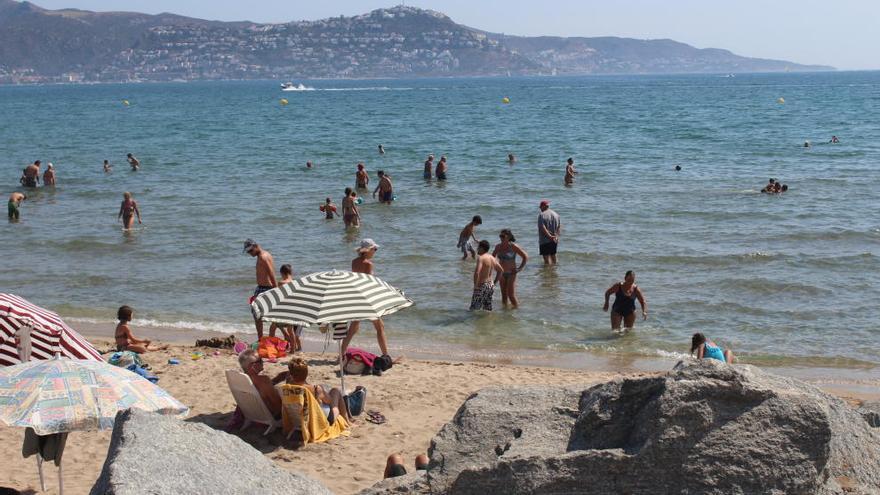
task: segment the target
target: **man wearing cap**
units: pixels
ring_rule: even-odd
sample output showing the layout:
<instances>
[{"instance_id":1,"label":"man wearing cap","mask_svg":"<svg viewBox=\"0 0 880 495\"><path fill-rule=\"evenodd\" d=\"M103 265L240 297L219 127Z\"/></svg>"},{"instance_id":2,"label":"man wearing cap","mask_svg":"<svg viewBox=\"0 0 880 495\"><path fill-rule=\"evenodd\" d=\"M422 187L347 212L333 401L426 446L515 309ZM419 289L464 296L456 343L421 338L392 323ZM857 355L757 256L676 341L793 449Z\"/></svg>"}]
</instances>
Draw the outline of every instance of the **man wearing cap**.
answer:
<instances>
[{"instance_id":1,"label":"man wearing cap","mask_svg":"<svg viewBox=\"0 0 880 495\"><path fill-rule=\"evenodd\" d=\"M372 259L379 247L371 238L366 238L361 241L360 246L357 250L358 257L352 260L352 272L372 275L374 266ZM387 341L385 333L384 324L380 318L372 321L374 327L376 331L378 344L382 355L388 355ZM359 329L359 321L353 321L350 324L346 338L342 341L341 352L344 355L347 348Z\"/></svg>"},{"instance_id":2,"label":"man wearing cap","mask_svg":"<svg viewBox=\"0 0 880 495\"><path fill-rule=\"evenodd\" d=\"M256 280L257 286L253 294L253 297L276 287L277 283L274 273L274 261L272 256L268 251L264 250L252 239L247 239L244 243L244 252L252 256L257 258L256 267ZM254 315L254 319L258 340L262 338L263 334L263 321Z\"/></svg>"},{"instance_id":3,"label":"man wearing cap","mask_svg":"<svg viewBox=\"0 0 880 495\"><path fill-rule=\"evenodd\" d=\"M542 200L539 205L541 212L538 216L538 225L539 251L543 258L545 265L555 265L557 262L556 256L558 243L561 232L561 224L559 216L556 212L549 208L550 201L546 200Z\"/></svg>"}]
</instances>

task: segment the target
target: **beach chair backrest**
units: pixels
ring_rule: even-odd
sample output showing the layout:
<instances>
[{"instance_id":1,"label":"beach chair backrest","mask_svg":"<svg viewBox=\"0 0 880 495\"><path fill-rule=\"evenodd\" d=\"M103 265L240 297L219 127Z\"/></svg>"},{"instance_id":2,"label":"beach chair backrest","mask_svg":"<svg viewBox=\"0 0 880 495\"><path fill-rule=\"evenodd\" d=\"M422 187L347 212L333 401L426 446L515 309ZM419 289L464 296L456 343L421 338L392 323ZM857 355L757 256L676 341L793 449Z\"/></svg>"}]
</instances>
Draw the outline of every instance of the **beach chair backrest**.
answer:
<instances>
[{"instance_id":1,"label":"beach chair backrest","mask_svg":"<svg viewBox=\"0 0 880 495\"><path fill-rule=\"evenodd\" d=\"M274 419L271 413L266 406L257 390L247 375L237 370L226 370L226 376L229 387L235 401L245 418L252 421L264 424L274 424Z\"/></svg>"}]
</instances>

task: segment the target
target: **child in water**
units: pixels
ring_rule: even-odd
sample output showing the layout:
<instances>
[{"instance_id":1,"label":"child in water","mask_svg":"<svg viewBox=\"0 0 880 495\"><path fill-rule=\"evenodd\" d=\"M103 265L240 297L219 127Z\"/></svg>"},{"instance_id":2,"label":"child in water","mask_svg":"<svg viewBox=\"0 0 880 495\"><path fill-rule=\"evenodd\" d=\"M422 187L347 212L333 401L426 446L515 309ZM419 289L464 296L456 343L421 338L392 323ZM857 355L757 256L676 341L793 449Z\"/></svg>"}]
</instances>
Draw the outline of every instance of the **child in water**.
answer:
<instances>
[{"instance_id":1,"label":"child in water","mask_svg":"<svg viewBox=\"0 0 880 495\"><path fill-rule=\"evenodd\" d=\"M324 204L319 207L320 211L325 213L325 218L330 220L334 219L337 212L337 208L335 204L333 204L331 198L327 197Z\"/></svg>"},{"instance_id":2,"label":"child in water","mask_svg":"<svg viewBox=\"0 0 880 495\"><path fill-rule=\"evenodd\" d=\"M713 342L707 339L704 334L698 332L693 334L691 352L692 356L696 352L697 359L714 359L728 364L732 364L735 358L731 350L727 349L722 349Z\"/></svg>"}]
</instances>

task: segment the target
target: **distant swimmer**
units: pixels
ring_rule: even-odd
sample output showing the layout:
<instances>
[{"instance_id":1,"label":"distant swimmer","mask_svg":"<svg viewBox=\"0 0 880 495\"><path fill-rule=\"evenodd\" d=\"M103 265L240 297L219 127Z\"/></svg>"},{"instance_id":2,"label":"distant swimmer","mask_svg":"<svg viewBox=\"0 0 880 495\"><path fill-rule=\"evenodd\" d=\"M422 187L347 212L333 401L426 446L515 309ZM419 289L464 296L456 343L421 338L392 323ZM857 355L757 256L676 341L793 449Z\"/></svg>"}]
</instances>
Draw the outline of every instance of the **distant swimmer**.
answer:
<instances>
[{"instance_id":1,"label":"distant swimmer","mask_svg":"<svg viewBox=\"0 0 880 495\"><path fill-rule=\"evenodd\" d=\"M508 154L508 158L507 156L508 162L509 164L513 164L516 163L517 159L516 158L513 154Z\"/></svg>"},{"instance_id":2,"label":"distant swimmer","mask_svg":"<svg viewBox=\"0 0 880 495\"><path fill-rule=\"evenodd\" d=\"M27 197L25 194L18 192L13 192L10 196L8 202L8 217L10 221L18 221L20 218L20 206L23 201L27 199Z\"/></svg>"},{"instance_id":3,"label":"distant swimmer","mask_svg":"<svg viewBox=\"0 0 880 495\"><path fill-rule=\"evenodd\" d=\"M476 252L474 246L478 241L475 235L475 228L483 223L480 215L475 215L469 223L464 227L460 233L457 246L463 254L462 261L466 260L469 252L473 260L476 258Z\"/></svg>"},{"instance_id":4,"label":"distant swimmer","mask_svg":"<svg viewBox=\"0 0 880 495\"><path fill-rule=\"evenodd\" d=\"M624 281L615 283L606 291L604 301L603 311L608 311L609 307L609 299L611 295L615 295L615 299L611 309L611 326L613 331L619 331L622 323L625 329L632 329L634 326L636 315L635 301L638 300L641 306L643 319L648 319L647 305L644 297L640 289L635 283L635 275L633 271L627 271L625 275Z\"/></svg>"},{"instance_id":5,"label":"distant swimmer","mask_svg":"<svg viewBox=\"0 0 880 495\"><path fill-rule=\"evenodd\" d=\"M306 166L306 168L310 169L313 168L313 165L311 161L307 161Z\"/></svg>"},{"instance_id":6,"label":"distant swimmer","mask_svg":"<svg viewBox=\"0 0 880 495\"><path fill-rule=\"evenodd\" d=\"M837 136L833 135L831 138L830 143L838 143L840 142Z\"/></svg>"},{"instance_id":7,"label":"distant swimmer","mask_svg":"<svg viewBox=\"0 0 880 495\"><path fill-rule=\"evenodd\" d=\"M385 153L385 150L382 144L379 144L378 147L378 153L382 155L386 154Z\"/></svg>"},{"instance_id":8,"label":"distant swimmer","mask_svg":"<svg viewBox=\"0 0 880 495\"><path fill-rule=\"evenodd\" d=\"M575 168L573 158L568 158L566 168L564 180L565 185L572 185L574 182L574 176L578 173Z\"/></svg>"},{"instance_id":9,"label":"distant swimmer","mask_svg":"<svg viewBox=\"0 0 880 495\"><path fill-rule=\"evenodd\" d=\"M437 180L447 180L447 174L446 176L448 170L447 159L445 155L442 155L435 169L435 173Z\"/></svg>"},{"instance_id":10,"label":"distant swimmer","mask_svg":"<svg viewBox=\"0 0 880 495\"><path fill-rule=\"evenodd\" d=\"M319 208L321 212L325 213L325 218L329 220L334 219L337 211L337 207L333 203L331 198L327 197L324 205L321 205Z\"/></svg>"},{"instance_id":11,"label":"distant swimmer","mask_svg":"<svg viewBox=\"0 0 880 495\"><path fill-rule=\"evenodd\" d=\"M361 162L357 163L356 182L356 189L368 189L368 184L370 179L368 173L365 168L365 165Z\"/></svg>"},{"instance_id":12,"label":"distant swimmer","mask_svg":"<svg viewBox=\"0 0 880 495\"><path fill-rule=\"evenodd\" d=\"M110 161L105 159L103 162L103 169L104 173L111 173L112 171L112 165L108 162Z\"/></svg>"},{"instance_id":13,"label":"distant swimmer","mask_svg":"<svg viewBox=\"0 0 880 495\"><path fill-rule=\"evenodd\" d=\"M805 141L803 147L806 148L810 148L811 146L810 142L809 141Z\"/></svg>"},{"instance_id":14,"label":"distant swimmer","mask_svg":"<svg viewBox=\"0 0 880 495\"><path fill-rule=\"evenodd\" d=\"M33 188L37 188L40 181L40 173L41 161L37 159L33 164L29 165L23 169L23 173L20 182L24 187Z\"/></svg>"},{"instance_id":15,"label":"distant swimmer","mask_svg":"<svg viewBox=\"0 0 880 495\"><path fill-rule=\"evenodd\" d=\"M44 186L50 186L54 187L56 184L56 180L55 169L51 161L48 165L46 170L43 175L43 182Z\"/></svg>"},{"instance_id":16,"label":"distant swimmer","mask_svg":"<svg viewBox=\"0 0 880 495\"><path fill-rule=\"evenodd\" d=\"M434 155L429 155L424 163L424 170L423 175L424 179L428 180L432 178L433 172L433 165Z\"/></svg>"},{"instance_id":17,"label":"distant swimmer","mask_svg":"<svg viewBox=\"0 0 880 495\"><path fill-rule=\"evenodd\" d=\"M390 205L394 199L393 190L393 184L391 180L391 176L380 170L377 174L379 177L379 184L373 192L374 198L378 192L379 194L379 201Z\"/></svg>"},{"instance_id":18,"label":"distant swimmer","mask_svg":"<svg viewBox=\"0 0 880 495\"><path fill-rule=\"evenodd\" d=\"M117 220L122 219L125 230L130 230L133 226L135 216L140 225L142 222L137 202L132 199L132 194L129 192L125 192L123 201L121 204Z\"/></svg>"},{"instance_id":19,"label":"distant swimmer","mask_svg":"<svg viewBox=\"0 0 880 495\"><path fill-rule=\"evenodd\" d=\"M138 171L140 167L140 163L139 160L130 153L128 153L127 156L127 160L131 167L132 172L133 171Z\"/></svg>"},{"instance_id":20,"label":"distant swimmer","mask_svg":"<svg viewBox=\"0 0 880 495\"><path fill-rule=\"evenodd\" d=\"M679 165L676 165L674 169L676 171L681 171L682 169L683 168Z\"/></svg>"}]
</instances>

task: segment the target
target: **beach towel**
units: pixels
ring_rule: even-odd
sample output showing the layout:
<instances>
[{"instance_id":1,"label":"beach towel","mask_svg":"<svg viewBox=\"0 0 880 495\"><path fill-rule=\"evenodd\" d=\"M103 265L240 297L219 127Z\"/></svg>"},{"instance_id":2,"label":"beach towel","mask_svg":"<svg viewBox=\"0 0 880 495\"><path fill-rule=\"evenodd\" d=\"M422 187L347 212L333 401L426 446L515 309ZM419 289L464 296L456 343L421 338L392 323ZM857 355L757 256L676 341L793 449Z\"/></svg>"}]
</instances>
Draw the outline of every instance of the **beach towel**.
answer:
<instances>
[{"instance_id":1,"label":"beach towel","mask_svg":"<svg viewBox=\"0 0 880 495\"><path fill-rule=\"evenodd\" d=\"M369 372L373 367L374 361L377 357L376 355L359 348L349 347L346 351L344 358L346 364L353 361L360 361Z\"/></svg>"},{"instance_id":2,"label":"beach towel","mask_svg":"<svg viewBox=\"0 0 880 495\"><path fill-rule=\"evenodd\" d=\"M107 360L109 364L120 367L127 368L133 364L139 366L143 366L143 363L137 353L130 351L121 351L119 352L115 352L109 356Z\"/></svg>"},{"instance_id":3,"label":"beach towel","mask_svg":"<svg viewBox=\"0 0 880 495\"><path fill-rule=\"evenodd\" d=\"M257 350L261 358L272 360L286 357L288 344L286 340L281 339L277 337L263 337L259 342Z\"/></svg>"},{"instance_id":4,"label":"beach towel","mask_svg":"<svg viewBox=\"0 0 880 495\"><path fill-rule=\"evenodd\" d=\"M311 387L291 384L285 384L278 387L282 401L282 416L283 428L286 435L297 429L301 431L304 444L313 443L321 443L338 437L350 435L348 422L342 417L336 417L331 426L318 401L314 396ZM297 418L300 424L294 424Z\"/></svg>"}]
</instances>

